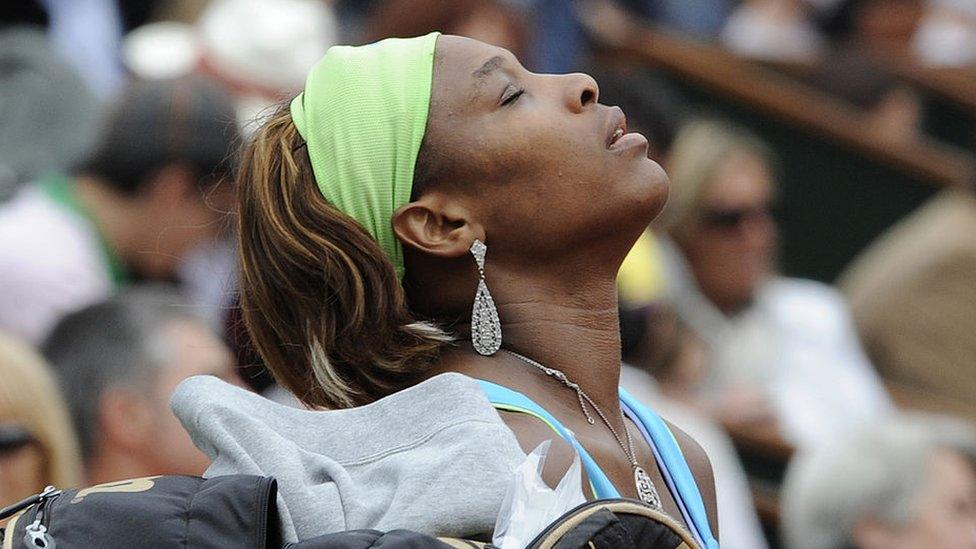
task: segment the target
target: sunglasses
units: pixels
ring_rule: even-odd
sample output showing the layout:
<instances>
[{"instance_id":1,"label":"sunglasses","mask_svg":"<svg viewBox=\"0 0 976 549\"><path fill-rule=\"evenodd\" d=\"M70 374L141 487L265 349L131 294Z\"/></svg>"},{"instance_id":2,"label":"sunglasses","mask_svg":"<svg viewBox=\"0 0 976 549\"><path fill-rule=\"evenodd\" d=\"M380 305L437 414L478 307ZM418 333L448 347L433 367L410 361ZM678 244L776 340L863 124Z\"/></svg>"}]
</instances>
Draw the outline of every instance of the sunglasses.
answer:
<instances>
[{"instance_id":1,"label":"sunglasses","mask_svg":"<svg viewBox=\"0 0 976 549\"><path fill-rule=\"evenodd\" d=\"M771 206L767 205L750 208L722 209L717 209L707 210L703 213L701 218L704 224L709 227L722 230L735 230L740 228L745 222L749 222L769 219L773 217L773 211Z\"/></svg>"},{"instance_id":2,"label":"sunglasses","mask_svg":"<svg viewBox=\"0 0 976 549\"><path fill-rule=\"evenodd\" d=\"M35 440L29 431L22 427L14 425L0 425L0 455L14 452L29 444L33 443Z\"/></svg>"}]
</instances>

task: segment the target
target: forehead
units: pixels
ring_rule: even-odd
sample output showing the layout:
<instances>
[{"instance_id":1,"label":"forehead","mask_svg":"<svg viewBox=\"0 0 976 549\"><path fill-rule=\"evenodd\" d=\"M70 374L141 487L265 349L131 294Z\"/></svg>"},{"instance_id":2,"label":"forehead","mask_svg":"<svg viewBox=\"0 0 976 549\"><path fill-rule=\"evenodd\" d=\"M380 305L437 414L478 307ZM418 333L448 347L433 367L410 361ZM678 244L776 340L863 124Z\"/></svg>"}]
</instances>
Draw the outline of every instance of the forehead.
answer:
<instances>
[{"instance_id":1,"label":"forehead","mask_svg":"<svg viewBox=\"0 0 976 549\"><path fill-rule=\"evenodd\" d=\"M432 90L432 103L448 107L452 110L477 98L483 92L483 88L495 73L516 62L513 55L507 50L465 37L450 35L439 36L436 46Z\"/></svg>"},{"instance_id":2,"label":"forehead","mask_svg":"<svg viewBox=\"0 0 976 549\"><path fill-rule=\"evenodd\" d=\"M774 185L769 168L761 157L748 151L742 150L734 152L724 159L716 168L712 174L703 195L703 199L709 203L732 203L730 204L761 202L769 201L774 193Z\"/></svg>"}]
</instances>

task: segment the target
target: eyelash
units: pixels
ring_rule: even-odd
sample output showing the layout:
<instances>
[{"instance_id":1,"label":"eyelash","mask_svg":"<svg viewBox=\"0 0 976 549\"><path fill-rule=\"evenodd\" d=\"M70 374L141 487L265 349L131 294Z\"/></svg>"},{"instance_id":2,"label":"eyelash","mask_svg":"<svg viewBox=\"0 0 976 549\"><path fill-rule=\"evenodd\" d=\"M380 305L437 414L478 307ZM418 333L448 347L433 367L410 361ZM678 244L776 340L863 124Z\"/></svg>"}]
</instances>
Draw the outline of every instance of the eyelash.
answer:
<instances>
[{"instance_id":1,"label":"eyelash","mask_svg":"<svg viewBox=\"0 0 976 549\"><path fill-rule=\"evenodd\" d=\"M515 102L525 91L525 90L521 88L516 91L505 98L502 102L502 106L506 106Z\"/></svg>"}]
</instances>

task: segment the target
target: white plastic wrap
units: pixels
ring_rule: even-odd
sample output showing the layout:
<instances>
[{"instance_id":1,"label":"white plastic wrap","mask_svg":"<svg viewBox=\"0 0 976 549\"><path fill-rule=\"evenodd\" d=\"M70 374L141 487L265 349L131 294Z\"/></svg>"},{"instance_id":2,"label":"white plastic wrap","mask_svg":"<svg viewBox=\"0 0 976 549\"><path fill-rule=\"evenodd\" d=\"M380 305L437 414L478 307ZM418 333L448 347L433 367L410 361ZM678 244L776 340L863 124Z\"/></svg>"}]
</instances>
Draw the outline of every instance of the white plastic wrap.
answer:
<instances>
[{"instance_id":1,"label":"white plastic wrap","mask_svg":"<svg viewBox=\"0 0 976 549\"><path fill-rule=\"evenodd\" d=\"M545 441L529 454L523 462L515 469L513 479L504 499L496 522L492 543L501 549L523 549L544 529L567 512L585 502L581 484L582 480L580 457L576 456L572 465L560 481L555 490L549 488L542 478L542 473L550 443Z\"/></svg>"}]
</instances>

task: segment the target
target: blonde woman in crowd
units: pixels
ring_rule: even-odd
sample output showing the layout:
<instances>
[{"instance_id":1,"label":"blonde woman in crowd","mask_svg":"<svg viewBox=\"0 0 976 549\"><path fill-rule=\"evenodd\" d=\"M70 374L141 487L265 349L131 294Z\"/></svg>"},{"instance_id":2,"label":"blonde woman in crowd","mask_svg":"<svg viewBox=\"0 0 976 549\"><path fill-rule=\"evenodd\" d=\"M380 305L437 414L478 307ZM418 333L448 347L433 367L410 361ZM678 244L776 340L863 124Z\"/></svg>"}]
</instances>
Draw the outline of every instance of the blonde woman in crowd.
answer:
<instances>
[{"instance_id":1,"label":"blonde woman in crowd","mask_svg":"<svg viewBox=\"0 0 976 549\"><path fill-rule=\"evenodd\" d=\"M788 441L801 445L821 444L842 429L876 419L892 407L882 384L857 339L848 306L838 291L822 283L779 276L776 267L777 226L771 212L776 196L775 162L766 145L743 129L713 121L693 121L681 129L670 154L671 197L659 221L667 282L666 297L683 321L711 350L703 387L704 397L719 408L721 416L747 422L773 424Z\"/></svg>"},{"instance_id":2,"label":"blonde woman in crowd","mask_svg":"<svg viewBox=\"0 0 976 549\"><path fill-rule=\"evenodd\" d=\"M57 385L43 359L28 346L4 334L0 334L0 506L4 506L42 490L47 484L62 488L77 486L80 479L80 460L73 431Z\"/></svg>"}]
</instances>

